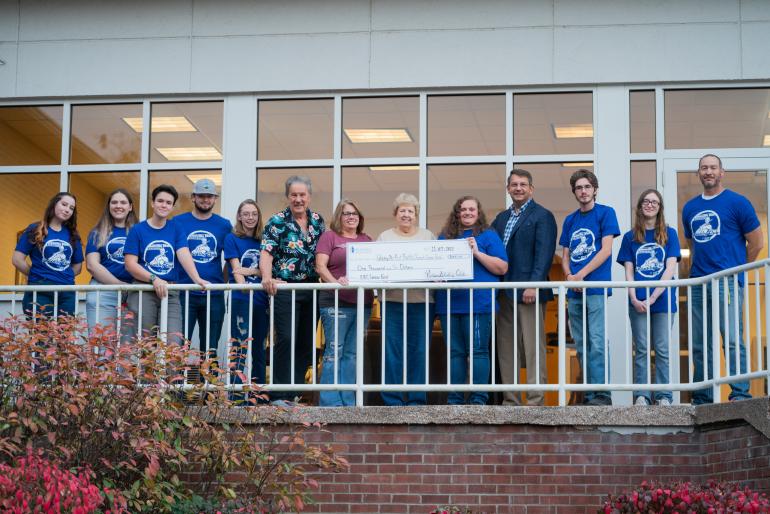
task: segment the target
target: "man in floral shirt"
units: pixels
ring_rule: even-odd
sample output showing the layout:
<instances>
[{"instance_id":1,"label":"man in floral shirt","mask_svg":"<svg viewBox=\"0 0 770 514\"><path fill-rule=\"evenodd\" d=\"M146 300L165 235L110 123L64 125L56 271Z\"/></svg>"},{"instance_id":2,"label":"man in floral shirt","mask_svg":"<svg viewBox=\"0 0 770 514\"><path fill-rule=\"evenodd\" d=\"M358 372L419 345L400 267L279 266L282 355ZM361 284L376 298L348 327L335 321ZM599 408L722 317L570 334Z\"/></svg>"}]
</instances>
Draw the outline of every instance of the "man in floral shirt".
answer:
<instances>
[{"instance_id":1,"label":"man in floral shirt","mask_svg":"<svg viewBox=\"0 0 770 514\"><path fill-rule=\"evenodd\" d=\"M323 217L309 209L313 185L308 177L292 176L285 182L285 192L289 205L285 210L272 216L267 223L263 234L260 263L264 292L274 297L275 345L271 364L273 384L304 384L305 370L312 364L312 342L315 329L313 307L313 291L296 291L294 309L294 356L293 383L291 366L292 344L292 292L288 290L278 291L276 285L282 283L318 282L318 276L315 270L315 249L319 238L325 229ZM281 391L270 394L274 402L284 403L295 398L296 393L291 391Z\"/></svg>"}]
</instances>

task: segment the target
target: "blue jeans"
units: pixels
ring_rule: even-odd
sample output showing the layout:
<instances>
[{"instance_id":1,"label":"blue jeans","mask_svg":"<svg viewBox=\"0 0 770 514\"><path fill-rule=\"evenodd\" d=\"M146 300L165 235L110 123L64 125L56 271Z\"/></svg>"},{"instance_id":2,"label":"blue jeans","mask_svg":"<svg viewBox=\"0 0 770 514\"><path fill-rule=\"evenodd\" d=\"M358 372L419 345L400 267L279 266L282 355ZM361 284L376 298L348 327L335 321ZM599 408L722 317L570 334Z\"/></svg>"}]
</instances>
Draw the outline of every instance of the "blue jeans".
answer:
<instances>
[{"instance_id":1,"label":"blue jeans","mask_svg":"<svg viewBox=\"0 0 770 514\"><path fill-rule=\"evenodd\" d=\"M604 295L587 295L586 306L586 314L587 322L585 327L587 358L587 377L583 377L588 384L605 384L605 333L604 326L605 320ZM576 298L569 298L568 305L568 311L571 335L575 342L577 354L581 369L583 369L583 306L584 296ZM610 393L605 391L586 391L585 400L589 401L595 397L610 397Z\"/></svg>"},{"instance_id":2,"label":"blue jeans","mask_svg":"<svg viewBox=\"0 0 770 514\"><path fill-rule=\"evenodd\" d=\"M634 375L636 384L648 384L647 365L649 342L651 337L655 355L655 384L669 384L669 346L671 338L671 328L668 323L669 313L650 313L650 333L648 338L647 325L647 313L639 313L631 307L629 315L634 343ZM649 403L663 399L672 400L671 390L655 392L636 390L633 394L635 399L639 396L645 396ZM672 324L674 318L672 313L671 320Z\"/></svg>"},{"instance_id":3,"label":"blue jeans","mask_svg":"<svg viewBox=\"0 0 770 514\"><path fill-rule=\"evenodd\" d=\"M73 315L75 311L76 296L76 292L70 292L38 291L35 295L31 290L24 293L22 301L23 312L31 316L33 309L33 303L37 305L36 310L36 314L48 317L54 317L54 310L55 296L58 296L57 301L57 316ZM38 281L36 282L30 282L29 285L57 285L49 281Z\"/></svg>"},{"instance_id":4,"label":"blue jeans","mask_svg":"<svg viewBox=\"0 0 770 514\"><path fill-rule=\"evenodd\" d=\"M720 280L719 293L719 328L722 338L722 347L726 355L730 375L747 372L746 349L743 340L743 287L739 286L735 296L733 281L730 276L728 288L727 322L729 326L729 334L726 333L724 310L724 296L725 285L724 280ZM711 316L712 302L711 283L706 288L706 333L703 332L703 295L702 286L693 286L691 295L692 315L692 344L694 371L693 382L714 378L712 362L712 320ZM730 400L741 400L751 398L748 382L731 383ZM692 404L713 403L713 391L711 387L693 391ZM738 301L737 324L735 317L735 301ZM704 359L708 368L704 377ZM741 366L739 371L737 365Z\"/></svg>"},{"instance_id":5,"label":"blue jeans","mask_svg":"<svg viewBox=\"0 0 770 514\"><path fill-rule=\"evenodd\" d=\"M181 305L186 337L191 338L196 322L199 327L199 334L200 348L202 353L208 348L210 358L216 358L218 345L225 316L225 308L224 295L211 293L210 308L210 325L207 319L207 294L189 294L189 306L186 300L187 294L180 292ZM208 329L208 346L206 336Z\"/></svg>"},{"instance_id":6,"label":"blue jeans","mask_svg":"<svg viewBox=\"0 0 770 514\"><path fill-rule=\"evenodd\" d=\"M473 326L471 335L471 314L451 314L448 320L446 315L439 315L445 340L449 339L450 357L450 383L455 384L468 384L468 364L471 357L471 344L472 346L472 360L473 384L489 384L490 366L491 314L487 313L473 314ZM485 405L489 396L487 392L473 391L468 398L468 404L477 405ZM460 405L465 404L465 395L461 392L451 392L448 396L448 405ZM451 327L451 332L447 338L447 332ZM446 325L449 320L450 326Z\"/></svg>"},{"instance_id":7,"label":"blue jeans","mask_svg":"<svg viewBox=\"0 0 770 514\"><path fill-rule=\"evenodd\" d=\"M269 327L269 319L266 306L255 302L251 314L251 336L249 336L249 300L233 298L231 316L231 334L233 338L232 346L234 361L234 371L231 384L243 384L240 374L244 372L249 346L251 346L251 383L264 384L266 376L266 364L265 341Z\"/></svg>"},{"instance_id":8,"label":"blue jeans","mask_svg":"<svg viewBox=\"0 0 770 514\"><path fill-rule=\"evenodd\" d=\"M424 302L406 304L406 349L407 353L406 376L406 384L426 384L425 368L426 350L430 343L431 329L434 313L434 305L429 303L428 314L429 331L426 335L426 307ZM404 364L403 348L404 338L404 304L400 302L385 301L385 328L386 332L385 341L385 384L404 384L403 370ZM393 392L382 392L381 396L384 403L389 406L412 405L425 405L427 401L427 396L425 392L414 391L405 393Z\"/></svg>"},{"instance_id":9,"label":"blue jeans","mask_svg":"<svg viewBox=\"0 0 770 514\"><path fill-rule=\"evenodd\" d=\"M354 384L356 380L356 359L357 355L356 340L357 308L349 306L340 306L335 314L335 307L326 307L319 309L325 337L325 347L322 361L323 367L320 379L320 384L334 384L336 368L336 384ZM319 406L355 406L355 391L320 391ZM371 313L371 306L364 306L364 333ZM337 321L337 331L335 331L335 317Z\"/></svg>"},{"instance_id":10,"label":"blue jeans","mask_svg":"<svg viewBox=\"0 0 770 514\"><path fill-rule=\"evenodd\" d=\"M101 325L104 329L116 330L118 291L89 291L86 296L86 314L89 332L92 332L96 325ZM101 284L95 280L91 280L91 284L98 285ZM125 300L125 293L121 296ZM97 314L97 302L98 304L98 317Z\"/></svg>"}]
</instances>

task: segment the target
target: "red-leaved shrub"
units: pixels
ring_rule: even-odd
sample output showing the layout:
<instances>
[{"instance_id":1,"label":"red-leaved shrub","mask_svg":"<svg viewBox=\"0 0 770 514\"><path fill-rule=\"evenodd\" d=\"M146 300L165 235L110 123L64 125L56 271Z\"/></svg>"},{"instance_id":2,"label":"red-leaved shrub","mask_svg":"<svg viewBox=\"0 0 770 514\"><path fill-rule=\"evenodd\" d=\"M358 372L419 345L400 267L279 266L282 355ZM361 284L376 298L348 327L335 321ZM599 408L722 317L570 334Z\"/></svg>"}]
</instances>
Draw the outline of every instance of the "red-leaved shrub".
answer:
<instances>
[{"instance_id":1,"label":"red-leaved shrub","mask_svg":"<svg viewBox=\"0 0 770 514\"><path fill-rule=\"evenodd\" d=\"M97 487L91 483L91 472L86 470L76 474L30 452L25 456L16 459L12 466L0 463L0 512L14 514L40 513L45 514L89 514L97 511L109 514L123 511L119 495L110 494L113 498L113 506L102 508L105 498Z\"/></svg>"},{"instance_id":2,"label":"red-leaved shrub","mask_svg":"<svg viewBox=\"0 0 770 514\"><path fill-rule=\"evenodd\" d=\"M679 482L672 484L661 484L646 481L630 492L614 497L610 494L598 514L638 513L642 514L659 513L665 514L674 513L701 514L750 513L770 513L770 502L766 496L752 491L735 483L724 483L711 480L706 485L693 484L689 482Z\"/></svg>"}]
</instances>

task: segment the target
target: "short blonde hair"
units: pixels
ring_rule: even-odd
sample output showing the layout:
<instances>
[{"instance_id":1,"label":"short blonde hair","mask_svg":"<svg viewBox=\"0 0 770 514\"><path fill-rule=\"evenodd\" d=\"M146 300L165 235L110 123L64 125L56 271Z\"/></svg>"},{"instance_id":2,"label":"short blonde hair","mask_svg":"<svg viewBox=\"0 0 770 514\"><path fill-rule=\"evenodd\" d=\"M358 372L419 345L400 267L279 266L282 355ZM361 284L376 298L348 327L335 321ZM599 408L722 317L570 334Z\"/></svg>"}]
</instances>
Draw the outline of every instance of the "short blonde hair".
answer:
<instances>
[{"instance_id":1,"label":"short blonde hair","mask_svg":"<svg viewBox=\"0 0 770 514\"><path fill-rule=\"evenodd\" d=\"M420 204L418 199L413 195L409 193L400 193L395 199L393 203L393 215L396 216L399 206L406 204L415 207L415 214L419 216L420 208Z\"/></svg>"}]
</instances>

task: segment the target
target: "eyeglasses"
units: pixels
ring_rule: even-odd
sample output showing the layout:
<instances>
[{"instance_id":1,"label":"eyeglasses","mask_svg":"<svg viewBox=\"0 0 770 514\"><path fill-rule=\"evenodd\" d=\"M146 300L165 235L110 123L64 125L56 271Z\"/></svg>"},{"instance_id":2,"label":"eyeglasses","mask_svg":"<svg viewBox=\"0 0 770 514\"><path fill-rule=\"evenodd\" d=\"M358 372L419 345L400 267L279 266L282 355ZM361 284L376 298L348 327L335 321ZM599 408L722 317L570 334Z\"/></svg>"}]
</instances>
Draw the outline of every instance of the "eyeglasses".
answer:
<instances>
[{"instance_id":1,"label":"eyeglasses","mask_svg":"<svg viewBox=\"0 0 770 514\"><path fill-rule=\"evenodd\" d=\"M574 190L577 191L588 190L592 190L593 188L593 186L589 184L590 185L578 185L574 187Z\"/></svg>"},{"instance_id":2,"label":"eyeglasses","mask_svg":"<svg viewBox=\"0 0 770 514\"><path fill-rule=\"evenodd\" d=\"M659 206L660 204L661 203L657 200L653 199L645 199L641 202L643 206Z\"/></svg>"},{"instance_id":3,"label":"eyeglasses","mask_svg":"<svg viewBox=\"0 0 770 514\"><path fill-rule=\"evenodd\" d=\"M354 211L343 211L342 214L343 217L358 217L359 215L359 213Z\"/></svg>"}]
</instances>

